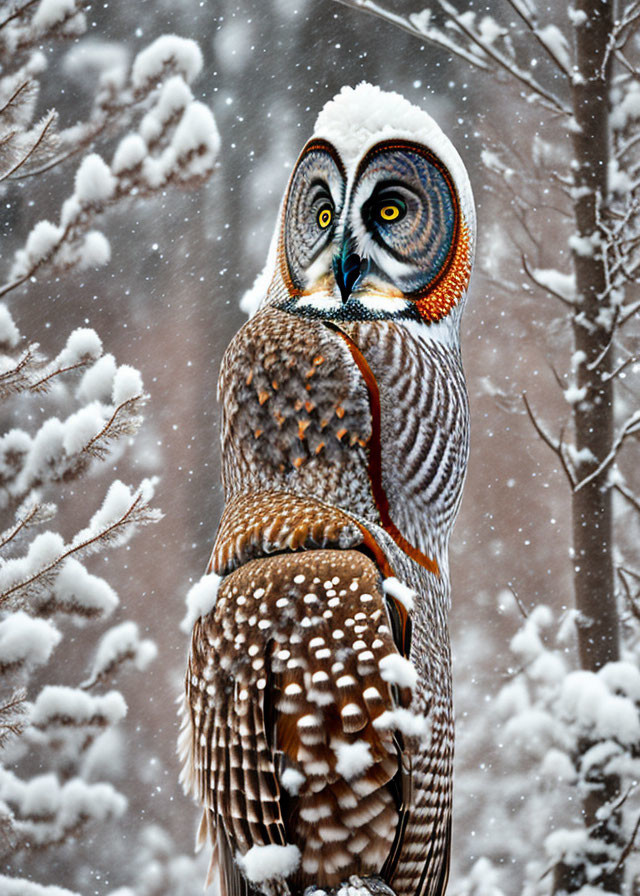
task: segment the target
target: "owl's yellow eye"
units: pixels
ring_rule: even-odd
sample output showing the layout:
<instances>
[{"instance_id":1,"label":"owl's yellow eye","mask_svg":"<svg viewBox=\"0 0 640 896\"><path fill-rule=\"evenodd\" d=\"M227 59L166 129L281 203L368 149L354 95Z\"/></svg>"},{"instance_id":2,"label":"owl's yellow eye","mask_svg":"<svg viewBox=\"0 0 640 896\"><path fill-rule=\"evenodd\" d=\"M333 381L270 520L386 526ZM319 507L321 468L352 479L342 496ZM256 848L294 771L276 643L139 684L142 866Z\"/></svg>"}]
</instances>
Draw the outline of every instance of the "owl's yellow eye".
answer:
<instances>
[{"instance_id":1,"label":"owl's yellow eye","mask_svg":"<svg viewBox=\"0 0 640 896\"><path fill-rule=\"evenodd\" d=\"M390 222L399 218L401 214L401 210L397 204L385 204L379 208L379 214L381 219L386 222Z\"/></svg>"},{"instance_id":2,"label":"owl's yellow eye","mask_svg":"<svg viewBox=\"0 0 640 896\"><path fill-rule=\"evenodd\" d=\"M325 229L331 224L333 216L332 210L329 206L325 206L319 210L317 218L318 224L322 229Z\"/></svg>"}]
</instances>

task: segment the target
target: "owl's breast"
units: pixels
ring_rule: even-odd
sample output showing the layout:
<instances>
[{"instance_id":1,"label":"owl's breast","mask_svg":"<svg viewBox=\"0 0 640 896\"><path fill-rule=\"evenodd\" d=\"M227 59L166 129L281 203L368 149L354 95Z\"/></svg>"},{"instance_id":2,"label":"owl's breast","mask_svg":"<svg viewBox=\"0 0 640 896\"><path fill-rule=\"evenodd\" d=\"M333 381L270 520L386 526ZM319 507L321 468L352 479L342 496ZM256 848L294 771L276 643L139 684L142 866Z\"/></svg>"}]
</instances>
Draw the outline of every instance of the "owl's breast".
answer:
<instances>
[{"instance_id":1,"label":"owl's breast","mask_svg":"<svg viewBox=\"0 0 640 896\"><path fill-rule=\"evenodd\" d=\"M457 342L450 345L429 337L429 326L418 328L392 321L373 321L341 325L367 373L371 403L376 406L379 419L372 441L370 459L375 453L374 441L379 440L377 468L370 471L372 479L378 478L379 502L386 503L388 529L396 528L408 543L441 563L446 557L448 541L459 506L468 456L468 400Z\"/></svg>"},{"instance_id":2,"label":"owl's breast","mask_svg":"<svg viewBox=\"0 0 640 896\"><path fill-rule=\"evenodd\" d=\"M371 416L367 389L341 337L320 321L310 321L268 306L253 317L239 332L229 346L222 362L218 391L222 398L222 437L223 480L227 497L258 488L283 489L343 506L367 518L377 518L367 470L367 449L372 433Z\"/></svg>"}]
</instances>

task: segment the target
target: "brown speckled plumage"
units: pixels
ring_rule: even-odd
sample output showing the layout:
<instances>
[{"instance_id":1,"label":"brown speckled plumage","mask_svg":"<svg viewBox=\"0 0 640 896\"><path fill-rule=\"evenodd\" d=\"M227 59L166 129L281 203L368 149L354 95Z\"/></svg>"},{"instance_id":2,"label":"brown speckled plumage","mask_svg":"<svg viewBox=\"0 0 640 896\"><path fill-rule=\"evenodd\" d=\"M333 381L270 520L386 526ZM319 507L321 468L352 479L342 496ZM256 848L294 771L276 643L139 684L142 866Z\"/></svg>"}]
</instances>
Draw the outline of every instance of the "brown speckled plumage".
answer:
<instances>
[{"instance_id":1,"label":"brown speckled plumage","mask_svg":"<svg viewBox=\"0 0 640 896\"><path fill-rule=\"evenodd\" d=\"M223 896L301 896L308 887L335 896L444 896L450 855L453 730L448 614L449 598L448 543L461 498L468 453L468 408L457 333L473 256L474 214L469 182L454 149L423 112L417 139L391 140L366 134L377 112L349 106L348 123L362 119L362 152L356 157L350 144L332 146L324 132L306 147L294 172L283 209L272 282L260 308L229 344L220 372L222 471L226 502L207 572L220 577L216 604L195 623L186 681L181 748L184 759L183 782L204 807L199 840L212 843L211 879L219 874ZM438 237L412 240L410 227L399 227L396 241L386 222L407 219L420 199L414 221ZM392 107L408 113L400 97ZM412 286L406 297L398 283Z\"/></svg>"}]
</instances>

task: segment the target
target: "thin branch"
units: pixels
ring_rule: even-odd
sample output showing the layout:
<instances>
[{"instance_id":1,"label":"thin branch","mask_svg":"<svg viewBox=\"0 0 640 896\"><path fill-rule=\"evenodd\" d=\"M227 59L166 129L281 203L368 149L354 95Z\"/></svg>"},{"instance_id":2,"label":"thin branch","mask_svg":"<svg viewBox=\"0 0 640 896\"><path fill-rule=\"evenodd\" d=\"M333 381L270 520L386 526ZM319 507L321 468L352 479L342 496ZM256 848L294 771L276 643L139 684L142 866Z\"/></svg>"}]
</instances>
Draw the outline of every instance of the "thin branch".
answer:
<instances>
[{"instance_id":1,"label":"thin branch","mask_svg":"<svg viewBox=\"0 0 640 896\"><path fill-rule=\"evenodd\" d=\"M490 44L482 39L461 20L456 9L446 0L438 0L439 5L447 14L458 29L468 37L471 42L475 44L501 68L513 78L531 90L550 105L553 110L568 118L571 118L571 110L566 107L551 93L547 91L525 71L521 69L515 62L506 58Z\"/></svg>"},{"instance_id":2,"label":"thin branch","mask_svg":"<svg viewBox=\"0 0 640 896\"><path fill-rule=\"evenodd\" d=\"M542 38L534 22L520 3L515 0L506 0L512 9L518 14L541 47L564 75L569 77L570 73L562 61L552 49Z\"/></svg>"},{"instance_id":3,"label":"thin branch","mask_svg":"<svg viewBox=\"0 0 640 896\"><path fill-rule=\"evenodd\" d=\"M563 443L560 441L556 442L546 431L540 423L534 413L529 403L526 392L522 392L522 398L529 418L537 433L542 440L557 456L568 479L569 483L573 486L575 485L575 479L570 466L563 450Z\"/></svg>"},{"instance_id":4,"label":"thin branch","mask_svg":"<svg viewBox=\"0 0 640 896\"><path fill-rule=\"evenodd\" d=\"M12 104L15 101L22 91L28 88L31 82L27 79L18 85L18 86L13 93L2 107L0 107L0 115L2 115Z\"/></svg>"},{"instance_id":5,"label":"thin branch","mask_svg":"<svg viewBox=\"0 0 640 896\"><path fill-rule=\"evenodd\" d=\"M523 269L530 280L537 286L561 302L564 306L575 310L576 304L559 293L547 284L541 282L530 268L525 254L521 252L521 261Z\"/></svg>"},{"instance_id":6,"label":"thin branch","mask_svg":"<svg viewBox=\"0 0 640 896\"><path fill-rule=\"evenodd\" d=\"M142 495L138 494L122 516L84 541L78 544L73 544L46 566L40 569L26 579L18 582L0 594L0 605L6 602L11 594L26 588L38 579L49 574L68 558L76 554L81 554L90 547L107 538L113 533L127 524L142 500Z\"/></svg>"},{"instance_id":7,"label":"thin branch","mask_svg":"<svg viewBox=\"0 0 640 896\"><path fill-rule=\"evenodd\" d=\"M613 871L614 874L622 869L627 858L633 848L637 836L640 829L640 814L639 814L631 836L627 842Z\"/></svg>"},{"instance_id":8,"label":"thin branch","mask_svg":"<svg viewBox=\"0 0 640 896\"><path fill-rule=\"evenodd\" d=\"M640 432L640 413L639 411L626 421L617 437L615 439L612 447L606 457L599 463L595 469L582 480L575 485L574 492L578 491L598 477L612 464L624 442L630 435Z\"/></svg>"},{"instance_id":9,"label":"thin branch","mask_svg":"<svg viewBox=\"0 0 640 896\"><path fill-rule=\"evenodd\" d=\"M42 143L48 130L56 119L56 113L53 109L49 114L35 142L24 156L10 169L6 172L0 175L0 183L8 178L16 171L25 164Z\"/></svg>"},{"instance_id":10,"label":"thin branch","mask_svg":"<svg viewBox=\"0 0 640 896\"><path fill-rule=\"evenodd\" d=\"M619 376L629 365L634 364L638 361L638 356L631 356L619 364L614 370L609 373L604 373L601 377L602 382L605 383Z\"/></svg>"},{"instance_id":11,"label":"thin branch","mask_svg":"<svg viewBox=\"0 0 640 896\"><path fill-rule=\"evenodd\" d=\"M25 528L27 527L32 520L37 514L40 508L38 504L34 504L29 510L29 512L10 529L7 532L0 541L0 549L4 548L8 544Z\"/></svg>"},{"instance_id":12,"label":"thin branch","mask_svg":"<svg viewBox=\"0 0 640 896\"><path fill-rule=\"evenodd\" d=\"M629 489L624 485L620 483L615 483L613 488L631 504L638 513L640 513L640 499Z\"/></svg>"},{"instance_id":13,"label":"thin branch","mask_svg":"<svg viewBox=\"0 0 640 896\"><path fill-rule=\"evenodd\" d=\"M13 20L22 16L27 9L36 4L40 0L28 0L23 6L19 7L13 11L10 15L0 22L0 30L2 29Z\"/></svg>"},{"instance_id":14,"label":"thin branch","mask_svg":"<svg viewBox=\"0 0 640 896\"><path fill-rule=\"evenodd\" d=\"M334 1L348 7L367 13L389 23L413 36L451 52L477 68L489 72L490 68L483 59L476 54L467 50L434 29L425 31L413 25L409 19L396 14L380 6L371 0L336 0Z\"/></svg>"},{"instance_id":15,"label":"thin branch","mask_svg":"<svg viewBox=\"0 0 640 896\"><path fill-rule=\"evenodd\" d=\"M524 605L518 595L516 591L511 582L507 582L507 586L514 599L519 610L524 619L527 620L529 615Z\"/></svg>"}]
</instances>

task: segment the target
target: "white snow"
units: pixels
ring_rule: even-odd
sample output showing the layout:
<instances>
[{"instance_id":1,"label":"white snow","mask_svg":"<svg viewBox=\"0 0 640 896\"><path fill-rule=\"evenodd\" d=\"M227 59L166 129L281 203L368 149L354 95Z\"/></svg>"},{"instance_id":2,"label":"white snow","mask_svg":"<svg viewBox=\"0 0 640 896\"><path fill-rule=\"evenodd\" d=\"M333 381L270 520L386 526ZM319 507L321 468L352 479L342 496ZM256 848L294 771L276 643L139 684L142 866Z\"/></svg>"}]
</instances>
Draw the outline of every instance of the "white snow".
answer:
<instances>
[{"instance_id":1,"label":"white snow","mask_svg":"<svg viewBox=\"0 0 640 896\"><path fill-rule=\"evenodd\" d=\"M220 136L211 110L201 102L194 102L187 107L174 134L171 145L179 158L189 153L197 151L211 159L215 158L220 148Z\"/></svg>"},{"instance_id":2,"label":"white snow","mask_svg":"<svg viewBox=\"0 0 640 896\"><path fill-rule=\"evenodd\" d=\"M92 517L88 527L77 534L72 543L77 544L95 536L101 531L123 517L134 502L134 495L128 486L120 480L115 480L110 486L101 506Z\"/></svg>"},{"instance_id":3,"label":"white snow","mask_svg":"<svg viewBox=\"0 0 640 896\"><path fill-rule=\"evenodd\" d=\"M102 637L95 654L89 680L94 681L120 661L126 659L134 663L136 669L143 671L157 656L157 648L153 641L147 639L141 640L137 624L132 621L127 621L112 628Z\"/></svg>"},{"instance_id":4,"label":"white snow","mask_svg":"<svg viewBox=\"0 0 640 896\"><path fill-rule=\"evenodd\" d=\"M54 26L60 24L67 16L79 16L77 0L41 0L32 20L32 25L39 33L43 33ZM82 26L78 23L78 30Z\"/></svg>"},{"instance_id":5,"label":"white snow","mask_svg":"<svg viewBox=\"0 0 640 896\"><path fill-rule=\"evenodd\" d=\"M55 359L55 363L61 367L71 366L87 359L97 359L101 356L102 350L102 341L94 329L88 328L77 328L72 331L67 340L65 347Z\"/></svg>"},{"instance_id":6,"label":"white snow","mask_svg":"<svg viewBox=\"0 0 640 896\"><path fill-rule=\"evenodd\" d=\"M0 303L0 346L7 346L11 348L15 348L20 340L20 333L8 309L4 303Z\"/></svg>"},{"instance_id":7,"label":"white snow","mask_svg":"<svg viewBox=\"0 0 640 896\"><path fill-rule=\"evenodd\" d=\"M64 541L58 532L47 531L37 535L30 544L26 555L22 557L12 558L0 565L0 593L48 566L64 552Z\"/></svg>"},{"instance_id":8,"label":"white snow","mask_svg":"<svg viewBox=\"0 0 640 896\"><path fill-rule=\"evenodd\" d=\"M92 153L84 157L76 173L75 180L74 194L81 204L102 203L111 198L115 191L117 183L116 179L103 159L96 153Z\"/></svg>"},{"instance_id":9,"label":"white snow","mask_svg":"<svg viewBox=\"0 0 640 896\"><path fill-rule=\"evenodd\" d=\"M32 264L37 262L49 255L59 242L62 236L63 232L62 228L45 219L38 221L29 234L25 245L25 249L29 260Z\"/></svg>"},{"instance_id":10,"label":"white snow","mask_svg":"<svg viewBox=\"0 0 640 896\"><path fill-rule=\"evenodd\" d=\"M111 257L111 249L110 244L107 238L102 232L95 230L91 230L85 236L79 250L79 264L82 269L93 267L99 267L103 266L109 262Z\"/></svg>"},{"instance_id":11,"label":"white snow","mask_svg":"<svg viewBox=\"0 0 640 896\"><path fill-rule=\"evenodd\" d=\"M388 682L397 684L399 687L414 689L417 683L418 676L417 671L413 663L399 654L389 654L381 659L379 662L380 673L383 680Z\"/></svg>"},{"instance_id":12,"label":"white snow","mask_svg":"<svg viewBox=\"0 0 640 896\"><path fill-rule=\"evenodd\" d=\"M294 845L283 846L272 844L264 846L258 845L252 847L245 855L237 854L236 859L249 882L258 883L278 877L287 877L293 873L299 865L301 856L298 847Z\"/></svg>"},{"instance_id":13,"label":"white snow","mask_svg":"<svg viewBox=\"0 0 640 896\"><path fill-rule=\"evenodd\" d=\"M104 406L97 402L93 402L74 413L65 421L63 444L66 455L71 456L80 452L101 430L105 424Z\"/></svg>"},{"instance_id":14,"label":"white snow","mask_svg":"<svg viewBox=\"0 0 640 896\"><path fill-rule=\"evenodd\" d=\"M133 64L131 80L135 90L145 87L149 82L160 79L167 65L175 69L190 83L201 72L203 61L202 54L199 47L195 41L174 35L163 35L138 54Z\"/></svg>"},{"instance_id":15,"label":"white snow","mask_svg":"<svg viewBox=\"0 0 640 896\"><path fill-rule=\"evenodd\" d=\"M392 729L396 728L407 736L425 739L430 733L430 723L428 718L422 714L416 713L410 709L402 708L395 708L397 709L384 711L373 723L374 728L382 730Z\"/></svg>"},{"instance_id":16,"label":"white snow","mask_svg":"<svg viewBox=\"0 0 640 896\"><path fill-rule=\"evenodd\" d=\"M416 592L407 586L395 577L389 577L383 580L383 591L401 603L409 614L413 609Z\"/></svg>"},{"instance_id":17,"label":"white snow","mask_svg":"<svg viewBox=\"0 0 640 896\"><path fill-rule=\"evenodd\" d=\"M540 766L540 774L554 783L560 782L571 783L575 782L577 775L574 766L566 752L553 747L547 751Z\"/></svg>"},{"instance_id":18,"label":"white snow","mask_svg":"<svg viewBox=\"0 0 640 896\"><path fill-rule=\"evenodd\" d=\"M499 24L493 17L486 15L480 21L478 25L478 30L480 37L484 43L491 45L500 37L508 33L506 29Z\"/></svg>"},{"instance_id":19,"label":"white snow","mask_svg":"<svg viewBox=\"0 0 640 896\"><path fill-rule=\"evenodd\" d=\"M287 792L293 796L297 796L302 785L306 780L305 775L293 768L287 768L282 773L280 779L281 784Z\"/></svg>"},{"instance_id":20,"label":"white snow","mask_svg":"<svg viewBox=\"0 0 640 896\"><path fill-rule=\"evenodd\" d=\"M26 612L20 610L8 616L0 622L0 665L19 663L31 667L45 664L49 659L53 650L60 641L62 636L52 623L46 620L32 618Z\"/></svg>"},{"instance_id":21,"label":"white snow","mask_svg":"<svg viewBox=\"0 0 640 896\"><path fill-rule=\"evenodd\" d=\"M103 579L88 572L82 564L75 558L71 557L65 560L58 573L53 585L53 589L56 601L68 612L76 610L82 614L108 616L114 611L119 602L118 596L111 586Z\"/></svg>"},{"instance_id":22,"label":"white snow","mask_svg":"<svg viewBox=\"0 0 640 896\"><path fill-rule=\"evenodd\" d=\"M640 704L640 671L634 663L623 661L611 662L602 667L599 671L598 675L605 683L611 692L620 694L628 697L636 703Z\"/></svg>"},{"instance_id":23,"label":"white snow","mask_svg":"<svg viewBox=\"0 0 640 896\"><path fill-rule=\"evenodd\" d=\"M77 688L58 685L52 685L44 687L35 700L30 717L31 724L42 729L53 724L92 725L115 724L123 719L127 713L127 705L121 693L117 691L111 691L103 695L94 695Z\"/></svg>"},{"instance_id":24,"label":"white snow","mask_svg":"<svg viewBox=\"0 0 640 896\"><path fill-rule=\"evenodd\" d=\"M612 127L617 130L623 130L630 123L640 118L640 83L635 79L631 79L622 98L613 104L610 118Z\"/></svg>"},{"instance_id":25,"label":"white snow","mask_svg":"<svg viewBox=\"0 0 640 896\"><path fill-rule=\"evenodd\" d=\"M78 399L86 402L99 401L111 401L112 396L113 382L117 368L114 356L110 354L105 354L86 370L79 384L76 394Z\"/></svg>"},{"instance_id":26,"label":"white snow","mask_svg":"<svg viewBox=\"0 0 640 896\"><path fill-rule=\"evenodd\" d=\"M143 161L147 154L147 147L145 142L141 136L137 134L129 134L122 139L119 144L114 155L112 163L112 170L117 176L121 175L126 171L131 171L140 165Z\"/></svg>"},{"instance_id":27,"label":"white snow","mask_svg":"<svg viewBox=\"0 0 640 896\"><path fill-rule=\"evenodd\" d=\"M534 269L532 273L534 278L539 284L569 301L573 301L575 297L575 276L573 273L565 274L555 269Z\"/></svg>"},{"instance_id":28,"label":"white snow","mask_svg":"<svg viewBox=\"0 0 640 896\"><path fill-rule=\"evenodd\" d=\"M540 760L544 757L554 743L557 727L557 723L548 712L534 706L527 710L521 712L509 719L504 728L504 734L510 744L521 751L524 755Z\"/></svg>"},{"instance_id":29,"label":"white snow","mask_svg":"<svg viewBox=\"0 0 640 896\"><path fill-rule=\"evenodd\" d=\"M611 693L605 682L599 675L583 670L578 670L568 674L563 683L558 703L560 711L568 722L576 724L579 732L591 732L601 739L612 738L625 745L630 745L640 740L640 721L638 710L633 701L628 698Z\"/></svg>"},{"instance_id":30,"label":"white snow","mask_svg":"<svg viewBox=\"0 0 640 896\"><path fill-rule=\"evenodd\" d=\"M539 28L536 33L542 42L556 58L567 72L571 69L571 61L569 44L561 30L555 24L548 24L542 28Z\"/></svg>"},{"instance_id":31,"label":"white snow","mask_svg":"<svg viewBox=\"0 0 640 896\"><path fill-rule=\"evenodd\" d=\"M590 257L594 255L594 251L595 245L593 236L581 236L577 234L571 234L568 240L569 245L576 254L581 257Z\"/></svg>"},{"instance_id":32,"label":"white snow","mask_svg":"<svg viewBox=\"0 0 640 896\"><path fill-rule=\"evenodd\" d=\"M119 366L115 375L113 382L113 387L112 398L113 404L117 406L129 400L143 395L144 389L141 375L139 371L131 366L123 364Z\"/></svg>"},{"instance_id":33,"label":"white snow","mask_svg":"<svg viewBox=\"0 0 640 896\"><path fill-rule=\"evenodd\" d=\"M5 896L81 896L77 892L53 885L43 885L21 878L13 878L0 874L0 892Z\"/></svg>"},{"instance_id":34,"label":"white snow","mask_svg":"<svg viewBox=\"0 0 640 896\"><path fill-rule=\"evenodd\" d=\"M143 175L147 183L156 189L169 180L172 176L184 181L197 177L202 177L212 170L220 145L220 138L215 121L210 109L202 103L194 102L186 108L172 138L170 145L157 157L146 157L143 166Z\"/></svg>"},{"instance_id":35,"label":"white snow","mask_svg":"<svg viewBox=\"0 0 640 896\"><path fill-rule=\"evenodd\" d=\"M585 399L587 394L587 387L579 387L574 384L572 384L564 390L563 394L566 402L573 406L579 403Z\"/></svg>"},{"instance_id":36,"label":"white snow","mask_svg":"<svg viewBox=\"0 0 640 896\"><path fill-rule=\"evenodd\" d=\"M337 760L335 768L337 773L347 780L362 775L367 769L373 765L370 746L367 742L361 740L351 743L343 742L332 744Z\"/></svg>"},{"instance_id":37,"label":"white snow","mask_svg":"<svg viewBox=\"0 0 640 896\"><path fill-rule=\"evenodd\" d=\"M186 597L187 612L180 625L183 632L190 633L197 619L210 613L215 606L221 577L215 573L211 572L206 574L190 587Z\"/></svg>"}]
</instances>

